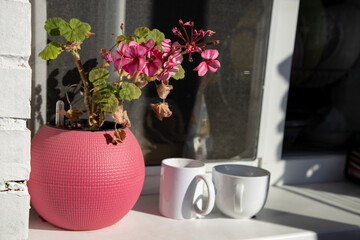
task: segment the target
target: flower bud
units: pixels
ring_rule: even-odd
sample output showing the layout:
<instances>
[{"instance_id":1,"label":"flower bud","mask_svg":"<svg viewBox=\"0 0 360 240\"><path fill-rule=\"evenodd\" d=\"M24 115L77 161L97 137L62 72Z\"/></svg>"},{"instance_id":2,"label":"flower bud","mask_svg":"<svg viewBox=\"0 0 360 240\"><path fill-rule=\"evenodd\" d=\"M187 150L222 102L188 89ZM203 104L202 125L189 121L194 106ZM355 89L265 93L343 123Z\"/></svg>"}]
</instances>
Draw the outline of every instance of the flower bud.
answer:
<instances>
[{"instance_id":1,"label":"flower bud","mask_svg":"<svg viewBox=\"0 0 360 240\"><path fill-rule=\"evenodd\" d=\"M215 32L210 30L207 30L206 32L206 36L213 36L211 35L215 34Z\"/></svg>"}]
</instances>

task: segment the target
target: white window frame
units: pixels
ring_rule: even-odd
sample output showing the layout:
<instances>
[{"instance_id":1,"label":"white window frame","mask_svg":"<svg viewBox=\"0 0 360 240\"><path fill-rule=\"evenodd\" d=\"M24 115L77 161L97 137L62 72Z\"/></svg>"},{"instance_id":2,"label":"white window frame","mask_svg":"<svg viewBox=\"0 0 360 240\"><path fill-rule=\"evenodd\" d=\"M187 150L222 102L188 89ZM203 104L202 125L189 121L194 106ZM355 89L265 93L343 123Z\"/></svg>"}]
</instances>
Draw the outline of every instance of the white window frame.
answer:
<instances>
[{"instance_id":1,"label":"white window frame","mask_svg":"<svg viewBox=\"0 0 360 240\"><path fill-rule=\"evenodd\" d=\"M267 60L262 108L262 114L260 126L258 158L262 160L259 165L271 171L273 184L292 184L331 181L337 181L344 179L344 171L346 156L341 154L334 154L307 156L282 157L282 141L283 143L287 100L292 59L294 48L299 5L300 0L274 0L271 23Z\"/></svg>"},{"instance_id":2,"label":"white window frame","mask_svg":"<svg viewBox=\"0 0 360 240\"><path fill-rule=\"evenodd\" d=\"M262 104L258 144L257 158L253 161L241 161L217 160L217 162L206 163L208 174L212 171L213 166L226 163L236 163L262 167L268 169L271 173L271 183L279 185L284 184L291 184L317 182L334 181L342 180L344 177L343 171L345 164L345 156L340 154L308 156L300 156L288 158L282 158L282 145L284 134L284 130L287 98L289 89L289 84L291 65L295 39L299 6L299 0L274 0L273 3L266 66L264 87ZM160 166L147 166L145 180L142 194L156 193L159 191L160 173ZM46 0L39 0L32 6L35 7L36 16L40 16L35 22L35 26L42 26L45 19L42 15L37 13L45 10L40 7L46 5ZM42 75L43 73L45 64L38 62L34 71L36 75L38 67ZM36 78L33 84L40 84L46 86L46 79ZM35 33L41 39L45 38L40 34L41 30ZM46 94L44 94L42 99L46 100Z\"/></svg>"}]
</instances>

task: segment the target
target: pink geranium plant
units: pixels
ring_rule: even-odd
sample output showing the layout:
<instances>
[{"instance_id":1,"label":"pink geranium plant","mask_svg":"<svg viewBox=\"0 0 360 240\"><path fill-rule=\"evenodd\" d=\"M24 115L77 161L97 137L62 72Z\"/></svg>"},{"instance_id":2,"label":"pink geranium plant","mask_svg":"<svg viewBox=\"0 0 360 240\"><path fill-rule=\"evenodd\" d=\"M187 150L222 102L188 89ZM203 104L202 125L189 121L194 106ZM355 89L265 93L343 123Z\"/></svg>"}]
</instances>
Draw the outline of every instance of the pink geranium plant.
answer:
<instances>
[{"instance_id":1,"label":"pink geranium plant","mask_svg":"<svg viewBox=\"0 0 360 240\"><path fill-rule=\"evenodd\" d=\"M110 50L104 49L99 50L103 60L100 67L90 71L89 76L85 75L81 62L79 52L81 43L92 35L90 25L77 19L72 19L68 22L60 18L52 18L47 20L44 27L50 36L63 36L66 40L65 44L55 41L50 42L39 55L46 60L54 59L65 50L73 55L82 80L82 86L84 90L84 103L88 116L88 129L95 130L100 128L104 122L106 112L113 113L113 118L124 127L130 127L131 124L126 111L123 107L124 101L130 101L140 97L142 88L150 82L155 83L160 102L150 105L160 120L166 117L170 117L172 113L166 99L173 87L170 83L170 77L177 80L185 77L185 72L182 66L184 55L188 53L188 61L193 62L193 54L200 54L203 60L194 70L202 77L209 70L215 73L220 66L220 62L216 59L220 53L215 49L207 49L208 46L215 45L220 41L203 42L203 38L215 34L210 30L198 30L194 28L194 22L184 22L179 19L180 31L176 27L171 30L180 40L173 42L165 37L163 33L156 29L151 30L145 27L137 28L133 35L127 36L122 34L116 38L116 43ZM70 104L70 109L62 113L73 122L77 120L83 112L79 109L72 109ZM109 77L109 72L106 68L112 65L119 76L118 80L114 83L110 83L105 80ZM121 129L116 129L114 136L114 141L123 142L126 133ZM120 29L124 29L123 23Z\"/></svg>"}]
</instances>

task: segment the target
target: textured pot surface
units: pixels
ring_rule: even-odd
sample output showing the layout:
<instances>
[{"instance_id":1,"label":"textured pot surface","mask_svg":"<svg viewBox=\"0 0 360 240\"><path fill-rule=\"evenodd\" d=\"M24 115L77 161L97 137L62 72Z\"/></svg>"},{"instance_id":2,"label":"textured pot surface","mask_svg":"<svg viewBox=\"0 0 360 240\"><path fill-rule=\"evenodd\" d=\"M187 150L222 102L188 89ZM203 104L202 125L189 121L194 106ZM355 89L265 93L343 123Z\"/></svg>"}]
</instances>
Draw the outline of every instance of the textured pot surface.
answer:
<instances>
[{"instance_id":1,"label":"textured pot surface","mask_svg":"<svg viewBox=\"0 0 360 240\"><path fill-rule=\"evenodd\" d=\"M31 146L31 173L28 185L32 205L43 218L54 225L62 228L74 230L89 230L102 228L114 224L127 214L137 201L143 185L145 172L144 162L142 152L136 139L130 130L126 129L126 138L124 142L115 144L111 142L113 131L86 131L66 130L44 125L33 138Z\"/></svg>"}]
</instances>

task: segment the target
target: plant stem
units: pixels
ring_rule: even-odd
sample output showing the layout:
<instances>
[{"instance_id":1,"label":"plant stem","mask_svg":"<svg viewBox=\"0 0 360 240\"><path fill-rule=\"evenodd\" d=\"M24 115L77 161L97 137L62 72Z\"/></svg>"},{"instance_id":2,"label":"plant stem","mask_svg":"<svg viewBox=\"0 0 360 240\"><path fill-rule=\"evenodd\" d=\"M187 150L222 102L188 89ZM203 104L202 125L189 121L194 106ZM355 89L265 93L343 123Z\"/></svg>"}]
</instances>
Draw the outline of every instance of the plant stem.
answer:
<instances>
[{"instance_id":1,"label":"plant stem","mask_svg":"<svg viewBox=\"0 0 360 240\"><path fill-rule=\"evenodd\" d=\"M93 101L92 102L92 113L95 113L97 110L98 105ZM97 87L95 87L93 91L93 96L94 96L96 92L97 92L99 88Z\"/></svg>"},{"instance_id":2,"label":"plant stem","mask_svg":"<svg viewBox=\"0 0 360 240\"><path fill-rule=\"evenodd\" d=\"M82 65L79 54L74 52L73 55L81 78L83 83L84 93L84 104L86 108L88 116L91 116L92 111L91 110L90 97L89 84Z\"/></svg>"}]
</instances>

